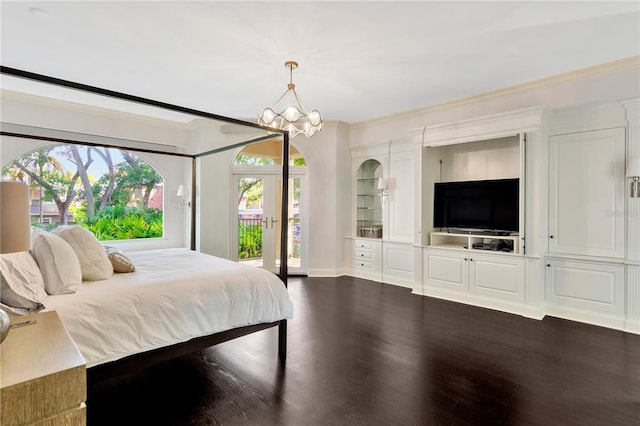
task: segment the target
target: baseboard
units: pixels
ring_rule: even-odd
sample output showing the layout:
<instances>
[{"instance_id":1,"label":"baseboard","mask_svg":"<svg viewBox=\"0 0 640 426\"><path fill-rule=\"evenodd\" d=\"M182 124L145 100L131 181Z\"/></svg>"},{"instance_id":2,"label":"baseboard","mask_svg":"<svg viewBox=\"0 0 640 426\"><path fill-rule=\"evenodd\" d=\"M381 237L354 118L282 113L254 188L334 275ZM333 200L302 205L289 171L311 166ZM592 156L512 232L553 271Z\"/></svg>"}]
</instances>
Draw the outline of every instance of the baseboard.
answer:
<instances>
[{"instance_id":1,"label":"baseboard","mask_svg":"<svg viewBox=\"0 0 640 426\"><path fill-rule=\"evenodd\" d=\"M334 269L309 269L307 273L308 278L309 277L337 277L341 276L346 275L345 270L343 269L336 270Z\"/></svg>"},{"instance_id":2,"label":"baseboard","mask_svg":"<svg viewBox=\"0 0 640 426\"><path fill-rule=\"evenodd\" d=\"M640 319L637 318L635 319L626 318L624 326L624 331L635 334L639 334L640 336Z\"/></svg>"},{"instance_id":3,"label":"baseboard","mask_svg":"<svg viewBox=\"0 0 640 426\"><path fill-rule=\"evenodd\" d=\"M545 307L546 315L576 321L589 324L623 331L627 331L625 317L621 315L597 313L561 306L547 304Z\"/></svg>"},{"instance_id":4,"label":"baseboard","mask_svg":"<svg viewBox=\"0 0 640 426\"><path fill-rule=\"evenodd\" d=\"M533 319L539 320L543 318L544 314L525 305L520 303L508 301L503 301L490 298L469 293L463 293L427 286L423 286L423 296L433 297L441 299L480 307L499 311L514 314Z\"/></svg>"},{"instance_id":5,"label":"baseboard","mask_svg":"<svg viewBox=\"0 0 640 426\"><path fill-rule=\"evenodd\" d=\"M413 280L403 280L402 278L390 277L386 276L388 277L384 277L383 282L384 283L411 289L413 289Z\"/></svg>"}]
</instances>

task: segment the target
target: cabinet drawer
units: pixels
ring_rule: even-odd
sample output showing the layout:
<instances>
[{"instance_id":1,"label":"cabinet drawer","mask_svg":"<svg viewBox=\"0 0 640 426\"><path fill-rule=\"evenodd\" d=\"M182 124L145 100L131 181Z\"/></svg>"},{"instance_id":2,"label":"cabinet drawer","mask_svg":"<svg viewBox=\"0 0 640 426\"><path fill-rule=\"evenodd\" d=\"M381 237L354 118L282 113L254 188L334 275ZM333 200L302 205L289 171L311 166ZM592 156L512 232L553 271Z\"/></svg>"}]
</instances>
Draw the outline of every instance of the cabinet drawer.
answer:
<instances>
[{"instance_id":1,"label":"cabinet drawer","mask_svg":"<svg viewBox=\"0 0 640 426\"><path fill-rule=\"evenodd\" d=\"M372 242L359 240L354 242L354 246L356 250L371 250L373 247Z\"/></svg>"},{"instance_id":2,"label":"cabinet drawer","mask_svg":"<svg viewBox=\"0 0 640 426\"><path fill-rule=\"evenodd\" d=\"M354 253L354 257L356 260L359 259L366 259L371 260L373 256L373 252L364 250L356 249Z\"/></svg>"},{"instance_id":3,"label":"cabinet drawer","mask_svg":"<svg viewBox=\"0 0 640 426\"><path fill-rule=\"evenodd\" d=\"M354 259L353 266L358 269L367 269L369 270L373 268L373 266L371 262L366 260Z\"/></svg>"}]
</instances>

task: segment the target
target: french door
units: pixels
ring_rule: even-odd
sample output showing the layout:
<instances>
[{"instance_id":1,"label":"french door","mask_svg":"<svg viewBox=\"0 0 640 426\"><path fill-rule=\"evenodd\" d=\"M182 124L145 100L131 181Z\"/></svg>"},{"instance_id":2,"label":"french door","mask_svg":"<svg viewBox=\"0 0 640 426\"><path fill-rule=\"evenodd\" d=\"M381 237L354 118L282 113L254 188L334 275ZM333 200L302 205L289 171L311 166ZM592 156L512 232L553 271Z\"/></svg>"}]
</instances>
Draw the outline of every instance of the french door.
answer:
<instances>
[{"instance_id":1,"label":"french door","mask_svg":"<svg viewBox=\"0 0 640 426\"><path fill-rule=\"evenodd\" d=\"M255 173L255 168L252 172L234 173L235 200L233 217L236 231L233 240L238 261L278 273L281 261L280 256L281 232L282 180L279 167L277 173ZM287 228L288 232L288 241L287 265L289 274L306 274L307 268L306 220L306 207L303 196L306 184L306 175L290 173L289 179L288 210Z\"/></svg>"}]
</instances>

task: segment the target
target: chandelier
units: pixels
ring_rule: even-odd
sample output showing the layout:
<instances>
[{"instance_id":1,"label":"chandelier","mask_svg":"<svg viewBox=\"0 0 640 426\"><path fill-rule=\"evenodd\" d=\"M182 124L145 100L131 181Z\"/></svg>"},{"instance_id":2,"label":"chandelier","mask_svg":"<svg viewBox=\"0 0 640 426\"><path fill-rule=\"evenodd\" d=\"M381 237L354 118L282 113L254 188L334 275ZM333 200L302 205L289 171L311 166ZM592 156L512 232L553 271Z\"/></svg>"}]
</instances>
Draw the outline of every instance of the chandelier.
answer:
<instances>
[{"instance_id":1,"label":"chandelier","mask_svg":"<svg viewBox=\"0 0 640 426\"><path fill-rule=\"evenodd\" d=\"M294 61L287 61L284 66L290 69L290 81L284 94L277 100L273 106L265 108L258 120L259 124L289 132L290 137L294 137L301 133L309 137L322 129L323 120L318 110L314 110L308 113L302 104L295 90L295 85L292 81L292 77L293 69L298 68L298 63Z\"/></svg>"}]
</instances>

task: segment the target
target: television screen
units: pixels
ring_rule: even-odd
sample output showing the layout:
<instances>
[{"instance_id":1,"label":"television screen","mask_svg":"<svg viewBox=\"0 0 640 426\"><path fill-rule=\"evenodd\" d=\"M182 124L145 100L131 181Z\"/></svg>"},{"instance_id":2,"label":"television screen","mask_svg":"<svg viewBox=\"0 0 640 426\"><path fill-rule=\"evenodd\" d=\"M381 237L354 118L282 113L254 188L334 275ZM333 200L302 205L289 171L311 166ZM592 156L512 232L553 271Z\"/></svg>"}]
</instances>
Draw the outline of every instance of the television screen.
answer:
<instances>
[{"instance_id":1,"label":"television screen","mask_svg":"<svg viewBox=\"0 0 640 426\"><path fill-rule=\"evenodd\" d=\"M434 228L464 228L515 232L519 232L519 178L508 179L456 182L443 182L435 183L434 190Z\"/></svg>"}]
</instances>

